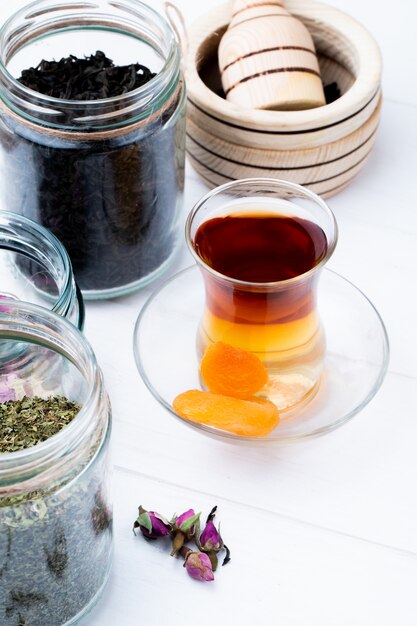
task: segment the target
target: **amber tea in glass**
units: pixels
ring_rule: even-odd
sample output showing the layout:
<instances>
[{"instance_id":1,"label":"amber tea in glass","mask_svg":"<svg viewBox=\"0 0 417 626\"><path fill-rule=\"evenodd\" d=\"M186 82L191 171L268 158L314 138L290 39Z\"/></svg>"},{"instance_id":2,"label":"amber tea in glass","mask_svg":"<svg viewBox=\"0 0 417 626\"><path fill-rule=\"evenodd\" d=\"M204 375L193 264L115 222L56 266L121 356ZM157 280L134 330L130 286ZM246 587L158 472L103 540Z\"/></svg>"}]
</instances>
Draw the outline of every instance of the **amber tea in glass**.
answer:
<instances>
[{"instance_id":1,"label":"amber tea in glass","mask_svg":"<svg viewBox=\"0 0 417 626\"><path fill-rule=\"evenodd\" d=\"M316 306L316 291L320 270L334 250L337 230L333 215L321 198L298 185L270 179L249 179L221 186L202 199L190 214L187 224L187 240L202 272L206 291L206 304L198 331L197 344L200 358L210 342L221 341L254 353L264 362L269 374L269 384L260 392L276 403L281 410L289 409L310 398L318 386L322 370L325 350L325 337Z\"/></svg>"}]
</instances>

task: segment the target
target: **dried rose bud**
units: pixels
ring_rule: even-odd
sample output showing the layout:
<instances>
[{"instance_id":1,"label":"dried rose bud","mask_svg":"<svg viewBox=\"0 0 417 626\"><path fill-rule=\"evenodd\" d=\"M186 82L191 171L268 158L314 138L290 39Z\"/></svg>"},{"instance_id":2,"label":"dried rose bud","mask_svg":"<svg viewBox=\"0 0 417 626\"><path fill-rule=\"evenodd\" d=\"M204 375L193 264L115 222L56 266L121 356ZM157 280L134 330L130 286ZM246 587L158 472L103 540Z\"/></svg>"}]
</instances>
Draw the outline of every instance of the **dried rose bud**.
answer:
<instances>
[{"instance_id":1,"label":"dried rose bud","mask_svg":"<svg viewBox=\"0 0 417 626\"><path fill-rule=\"evenodd\" d=\"M194 552L189 550L185 558L184 565L189 575L193 578L200 581L205 582L213 581L214 577L211 562L207 554L200 552Z\"/></svg>"},{"instance_id":2,"label":"dried rose bud","mask_svg":"<svg viewBox=\"0 0 417 626\"><path fill-rule=\"evenodd\" d=\"M224 565L230 561L230 550L225 546L219 530L216 529L213 521L217 510L217 505L211 511L207 518L206 525L201 535L196 537L196 544L200 550L208 554L212 565L213 571L216 571L218 562L217 555L216 553L223 549L226 551L226 556L222 564Z\"/></svg>"},{"instance_id":3,"label":"dried rose bud","mask_svg":"<svg viewBox=\"0 0 417 626\"><path fill-rule=\"evenodd\" d=\"M139 528L144 536L148 539L156 539L160 537L169 535L172 529L172 526L168 520L158 513L151 511L146 511L141 505L139 508L139 515L134 524L133 529Z\"/></svg>"},{"instance_id":4,"label":"dried rose bud","mask_svg":"<svg viewBox=\"0 0 417 626\"><path fill-rule=\"evenodd\" d=\"M196 514L193 509L190 509L179 516L174 515L173 519L171 521L173 527L172 534L172 547L171 556L173 556L181 549L185 542L187 540L193 537L199 527L199 523L200 513Z\"/></svg>"},{"instance_id":5,"label":"dried rose bud","mask_svg":"<svg viewBox=\"0 0 417 626\"><path fill-rule=\"evenodd\" d=\"M193 536L195 531L195 527L199 520L201 513L195 514L194 509L190 509L179 516L173 518L173 525L175 530L179 530L187 534L188 539Z\"/></svg>"},{"instance_id":6,"label":"dried rose bud","mask_svg":"<svg viewBox=\"0 0 417 626\"><path fill-rule=\"evenodd\" d=\"M223 548L223 542L221 536L219 532L212 521L208 521L205 528L200 536L199 543L199 547L205 552L209 552L213 551L218 552Z\"/></svg>"}]
</instances>

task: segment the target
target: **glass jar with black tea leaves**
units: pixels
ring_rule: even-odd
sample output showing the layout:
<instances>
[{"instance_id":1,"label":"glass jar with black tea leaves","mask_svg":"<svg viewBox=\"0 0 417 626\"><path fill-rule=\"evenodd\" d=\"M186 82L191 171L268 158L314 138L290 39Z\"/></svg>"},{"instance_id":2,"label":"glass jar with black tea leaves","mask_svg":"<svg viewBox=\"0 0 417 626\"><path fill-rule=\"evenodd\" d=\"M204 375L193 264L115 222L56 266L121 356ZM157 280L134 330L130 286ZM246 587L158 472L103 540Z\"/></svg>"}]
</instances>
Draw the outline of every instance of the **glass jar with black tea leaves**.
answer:
<instances>
[{"instance_id":1,"label":"glass jar with black tea leaves","mask_svg":"<svg viewBox=\"0 0 417 626\"><path fill-rule=\"evenodd\" d=\"M109 400L103 385L102 375L89 345L81 333L73 325L54 313L36 305L4 298L0 305L0 625L57 626L75 624L96 602L108 578L112 552L112 513L109 492L109 462L108 453L111 419ZM20 348L12 361L1 349L15 342Z\"/></svg>"},{"instance_id":2,"label":"glass jar with black tea leaves","mask_svg":"<svg viewBox=\"0 0 417 626\"><path fill-rule=\"evenodd\" d=\"M38 0L14 14L0 29L0 190L3 206L38 222L52 231L66 248L71 259L76 280L86 298L104 298L128 293L154 280L169 266L180 244L178 225L184 181L185 135L185 89L180 67L180 53L178 43L168 22L150 7L136 0L101 0L97 3L81 0ZM56 87L68 75L67 82Z\"/></svg>"}]
</instances>

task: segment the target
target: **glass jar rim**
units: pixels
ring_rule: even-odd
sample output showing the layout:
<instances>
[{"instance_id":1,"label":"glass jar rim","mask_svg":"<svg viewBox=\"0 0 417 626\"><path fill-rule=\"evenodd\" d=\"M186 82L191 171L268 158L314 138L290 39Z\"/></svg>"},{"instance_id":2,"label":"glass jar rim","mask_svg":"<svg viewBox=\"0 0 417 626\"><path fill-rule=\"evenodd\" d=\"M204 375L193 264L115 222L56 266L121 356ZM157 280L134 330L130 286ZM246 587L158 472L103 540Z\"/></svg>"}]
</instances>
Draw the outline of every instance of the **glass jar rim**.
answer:
<instances>
[{"instance_id":1,"label":"glass jar rim","mask_svg":"<svg viewBox=\"0 0 417 626\"><path fill-rule=\"evenodd\" d=\"M186 243L194 259L200 267L216 278L234 286L256 290L290 287L310 278L320 270L325 265L332 255L336 246L338 238L338 228L335 216L325 201L318 195L301 185L280 179L268 178L247 178L226 183L211 190L200 199L191 210L187 217L185 228ZM308 271L288 279L269 282L255 282L236 279L221 273L210 266L199 256L194 247L191 232L193 221L196 216L211 199L223 193L233 191L233 189L242 187L277 188L281 189L285 187L288 191L312 201L319 205L330 221L332 232L332 237L328 245L326 253L320 261Z\"/></svg>"},{"instance_id":2,"label":"glass jar rim","mask_svg":"<svg viewBox=\"0 0 417 626\"><path fill-rule=\"evenodd\" d=\"M2 97L3 103L18 115L32 122L38 122L36 115L43 112L53 119L45 125L54 128L67 128L82 131L85 126L102 129L115 127L110 121L119 115L136 112L141 106L145 108L138 117L142 118L155 109L154 101L157 97L162 99L180 73L180 54L179 47L174 31L165 17L140 0L102 0L98 3L85 0L63 0L57 5L51 0L35 0L11 15L0 28L0 86L3 82ZM138 16L140 11L161 30L167 42L167 52L164 59L164 64L155 77L136 89L114 97L92 100L68 100L45 95L28 88L18 81L7 69L8 59L4 58L8 35L22 38L25 32L19 24L19 20L48 14L47 9L56 11L67 9L79 10L85 8L103 10L107 8L124 12L137 20L130 25L139 28ZM53 121L54 116L70 111L83 113L81 118L73 117L72 124L82 123L74 129L71 124L61 125L57 120ZM32 105L32 116L25 113L21 103ZM132 115L122 126L131 125L138 115ZM19 40L18 50L28 42ZM133 34L124 29L120 26L121 34ZM67 29L59 27L54 32L61 32ZM57 21L58 26L64 16L60 15ZM45 7L44 11L34 11L41 7ZM111 28L102 25L103 31ZM86 26L79 22L79 28ZM88 115L84 114L87 107Z\"/></svg>"},{"instance_id":3,"label":"glass jar rim","mask_svg":"<svg viewBox=\"0 0 417 626\"><path fill-rule=\"evenodd\" d=\"M80 410L71 422L57 433L46 440L34 446L17 451L0 453L0 485L7 482L12 475L15 480L17 470L25 478L41 471L49 466L53 459L63 457L94 434L97 430L96 420L92 419L95 414L97 405L104 393L103 376L98 366L94 352L82 333L72 324L60 316L40 306L21 301L4 299L0 312L0 340L16 340L46 347L69 360L83 376L87 383L87 393Z\"/></svg>"},{"instance_id":4,"label":"glass jar rim","mask_svg":"<svg viewBox=\"0 0 417 626\"><path fill-rule=\"evenodd\" d=\"M46 242L48 246L56 255L54 261L61 263L61 268L65 277L62 287L58 296L51 310L57 314L65 316L67 312L73 303L74 293L80 302L80 300L73 274L72 265L68 254L65 248L56 236L50 231L41 225L26 217L9 211L0 211L0 249L3 249L3 234L6 234L8 225L17 231L17 236L22 235L26 232L38 239L41 242ZM84 312L82 310L79 315L78 326L81 330L83 323ZM39 251L31 245L28 245L34 253ZM22 252L21 248L17 247L11 251ZM42 260L40 257L35 260L41 264ZM8 237L8 249L12 248ZM18 238L13 238L12 241L17 242ZM26 243L22 239L22 244Z\"/></svg>"}]
</instances>

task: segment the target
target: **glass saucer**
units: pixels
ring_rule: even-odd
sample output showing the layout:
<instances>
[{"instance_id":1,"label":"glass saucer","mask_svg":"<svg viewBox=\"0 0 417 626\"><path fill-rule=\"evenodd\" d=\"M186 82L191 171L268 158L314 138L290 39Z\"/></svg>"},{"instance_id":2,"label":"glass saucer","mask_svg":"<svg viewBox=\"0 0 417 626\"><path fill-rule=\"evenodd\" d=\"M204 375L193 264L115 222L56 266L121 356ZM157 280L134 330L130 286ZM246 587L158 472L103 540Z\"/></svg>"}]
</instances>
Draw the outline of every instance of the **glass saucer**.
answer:
<instances>
[{"instance_id":1,"label":"glass saucer","mask_svg":"<svg viewBox=\"0 0 417 626\"><path fill-rule=\"evenodd\" d=\"M281 421L277 428L266 437L244 437L183 419L173 411L172 402L178 394L190 389L201 389L196 348L196 335L205 300L203 280L196 265L177 274L164 283L150 298L139 315L134 332L134 354L139 373L154 396L171 414L188 426L223 439L246 441L271 441L288 442L327 433L347 422L367 405L379 389L386 373L389 356L388 338L384 324L376 309L363 293L346 279L334 272L323 269L318 288L318 307L326 334L327 348L323 375L316 394L298 409L281 413Z\"/></svg>"}]
</instances>

